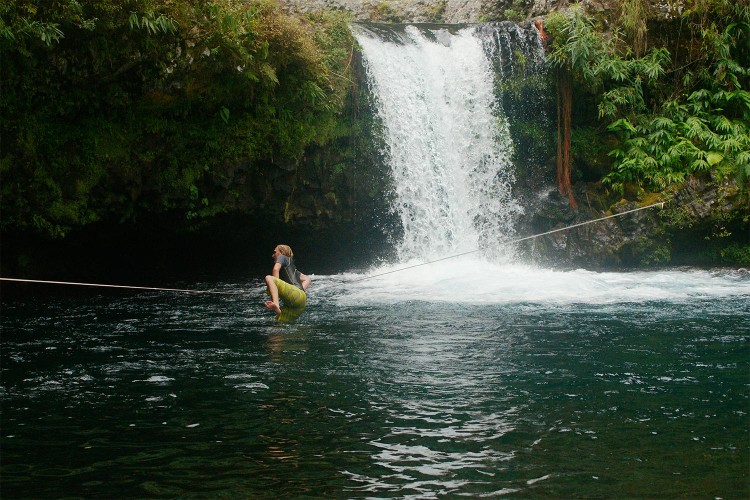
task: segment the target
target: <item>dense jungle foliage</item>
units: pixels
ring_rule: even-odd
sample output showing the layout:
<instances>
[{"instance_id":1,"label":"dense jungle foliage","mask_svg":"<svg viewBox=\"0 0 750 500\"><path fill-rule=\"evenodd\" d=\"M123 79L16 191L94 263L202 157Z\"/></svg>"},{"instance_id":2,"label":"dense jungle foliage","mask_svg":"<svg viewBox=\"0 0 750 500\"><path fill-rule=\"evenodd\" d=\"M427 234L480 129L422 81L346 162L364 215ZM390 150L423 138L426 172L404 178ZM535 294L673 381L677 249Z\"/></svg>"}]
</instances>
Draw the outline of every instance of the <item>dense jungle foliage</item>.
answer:
<instances>
[{"instance_id":1,"label":"dense jungle foliage","mask_svg":"<svg viewBox=\"0 0 750 500\"><path fill-rule=\"evenodd\" d=\"M695 1L691 9L677 13L676 23L663 22L662 30L677 27L677 38L668 41L671 46L649 45L644 0L622 0L622 17L613 32L605 34L603 25L584 15L579 7L566 14L556 12L547 18L545 25L552 37L551 61L572 73L580 88L588 88L598 106L598 116L617 137L618 141L609 154L615 160L611 170L604 175L603 182L620 194L628 183L658 192L683 181L690 175L713 174L720 179L733 176L744 186L750 177L750 24L750 4L728 0Z\"/></svg>"},{"instance_id":2,"label":"dense jungle foliage","mask_svg":"<svg viewBox=\"0 0 750 500\"><path fill-rule=\"evenodd\" d=\"M301 18L285 14L274 0L201 0L188 2L168 0L9 0L0 5L0 84L2 207L1 229L25 230L59 238L71 229L97 221L133 221L146 214L174 211L188 219L207 217L223 211L259 209L279 183L289 184L306 149L349 133L341 118L349 86L353 42L345 15L329 13Z\"/></svg>"}]
</instances>

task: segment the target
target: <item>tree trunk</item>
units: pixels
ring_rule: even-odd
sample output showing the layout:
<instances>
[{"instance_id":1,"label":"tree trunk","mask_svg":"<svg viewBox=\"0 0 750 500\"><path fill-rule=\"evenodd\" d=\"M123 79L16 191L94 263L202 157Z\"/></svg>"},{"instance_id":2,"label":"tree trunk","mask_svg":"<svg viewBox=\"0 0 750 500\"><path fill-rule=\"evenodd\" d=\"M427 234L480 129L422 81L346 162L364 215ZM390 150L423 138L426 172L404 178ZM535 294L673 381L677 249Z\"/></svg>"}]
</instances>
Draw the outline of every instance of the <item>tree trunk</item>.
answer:
<instances>
[{"instance_id":1,"label":"tree trunk","mask_svg":"<svg viewBox=\"0 0 750 500\"><path fill-rule=\"evenodd\" d=\"M572 92L572 81L570 71L565 68L561 68L558 72L558 76L557 111L558 117L557 140L558 144L557 153L557 177L558 189L561 195L568 196L569 202L569 206L574 209L577 208L577 203L573 195L571 180L571 162L570 158L571 138Z\"/></svg>"}]
</instances>

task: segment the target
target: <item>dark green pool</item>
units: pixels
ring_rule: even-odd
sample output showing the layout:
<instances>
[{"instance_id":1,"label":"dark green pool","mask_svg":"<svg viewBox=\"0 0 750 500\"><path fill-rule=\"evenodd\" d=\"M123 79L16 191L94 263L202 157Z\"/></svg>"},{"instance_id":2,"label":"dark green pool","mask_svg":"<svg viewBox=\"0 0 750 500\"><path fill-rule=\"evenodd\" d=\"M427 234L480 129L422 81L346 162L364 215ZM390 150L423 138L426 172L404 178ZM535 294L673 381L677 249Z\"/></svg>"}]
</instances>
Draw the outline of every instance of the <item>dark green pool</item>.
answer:
<instances>
[{"instance_id":1,"label":"dark green pool","mask_svg":"<svg viewBox=\"0 0 750 500\"><path fill-rule=\"evenodd\" d=\"M525 301L485 299L449 301L439 294L408 298L395 282L351 285L337 277L317 277L308 310L297 325L275 325L261 305L261 283L197 283L195 288L245 291L238 296L205 296L126 292L6 301L2 307L2 386L1 497L404 497L423 498L507 495L513 497L748 498L750 461L750 283L746 274L705 278L707 287L672 282L667 286L695 290L687 296L651 299L661 277L652 276L648 290L630 287L628 300L582 300L588 293L566 300ZM572 283L608 282L606 275L567 276ZM376 291L393 286L391 301Z\"/></svg>"}]
</instances>

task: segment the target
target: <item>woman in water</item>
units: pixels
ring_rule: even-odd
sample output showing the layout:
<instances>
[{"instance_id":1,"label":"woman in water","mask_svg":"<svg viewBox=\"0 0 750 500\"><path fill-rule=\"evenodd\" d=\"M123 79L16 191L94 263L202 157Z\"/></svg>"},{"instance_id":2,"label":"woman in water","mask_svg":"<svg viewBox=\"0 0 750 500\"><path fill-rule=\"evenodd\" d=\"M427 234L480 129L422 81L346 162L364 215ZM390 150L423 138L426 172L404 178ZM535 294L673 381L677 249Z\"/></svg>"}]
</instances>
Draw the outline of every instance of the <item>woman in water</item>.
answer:
<instances>
[{"instance_id":1,"label":"woman in water","mask_svg":"<svg viewBox=\"0 0 750 500\"><path fill-rule=\"evenodd\" d=\"M274 250L272 256L275 262L271 275L267 275L265 279L268 294L271 296L271 300L265 302L265 307L275 312L279 321L289 322L299 318L306 306L306 291L311 282L310 278L296 269L293 259L293 253L290 247L286 245L277 245ZM279 298L283 301L284 307L280 307Z\"/></svg>"}]
</instances>

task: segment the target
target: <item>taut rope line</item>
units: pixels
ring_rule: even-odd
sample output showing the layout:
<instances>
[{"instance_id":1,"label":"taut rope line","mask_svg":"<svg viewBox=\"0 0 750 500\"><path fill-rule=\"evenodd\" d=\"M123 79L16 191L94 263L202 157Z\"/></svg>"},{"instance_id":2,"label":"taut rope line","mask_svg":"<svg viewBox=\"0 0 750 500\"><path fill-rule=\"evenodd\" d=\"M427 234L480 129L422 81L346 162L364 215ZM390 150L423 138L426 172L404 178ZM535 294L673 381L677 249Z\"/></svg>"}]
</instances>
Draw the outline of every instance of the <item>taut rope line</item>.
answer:
<instances>
[{"instance_id":1,"label":"taut rope line","mask_svg":"<svg viewBox=\"0 0 750 500\"><path fill-rule=\"evenodd\" d=\"M57 281L25 279L15 278L6 278L0 277L0 281L31 283L82 286L109 288L161 291L201 294L211 294L234 295L244 293L236 291L229 292L221 291L199 290L135 286L89 283ZM662 209L665 202L659 202L654 204L629 210L616 214L584 222L505 242L507 244L511 244L570 229L639 211L649 209L659 205ZM446 260L478 252L481 249L477 249L465 252L430 261L386 272L365 277L356 281L361 281L389 274Z\"/></svg>"},{"instance_id":2,"label":"taut rope line","mask_svg":"<svg viewBox=\"0 0 750 500\"><path fill-rule=\"evenodd\" d=\"M659 202L647 206L629 210L616 214L576 224L521 238L504 242L507 244L512 244L550 234L601 221L608 219L622 216L631 213L652 208L656 206L663 208L665 202ZM482 249L475 249L470 251L465 252L426 262L409 266L386 272L365 277L356 281L361 281L401 271L426 265L454 258L478 252Z\"/></svg>"},{"instance_id":3,"label":"taut rope line","mask_svg":"<svg viewBox=\"0 0 750 500\"><path fill-rule=\"evenodd\" d=\"M11 278L0 278L0 281L20 282L44 284L70 285L96 287L114 288L159 291L165 291L185 293L208 294L215 294L234 295L245 292L227 292L221 291L199 290L184 289L151 287L118 285L90 283L55 281Z\"/></svg>"},{"instance_id":4,"label":"taut rope line","mask_svg":"<svg viewBox=\"0 0 750 500\"><path fill-rule=\"evenodd\" d=\"M576 224L562 228L556 229L511 241L511 243L515 243L538 237L565 230L608 219L617 217L631 213L652 208L658 206L663 209L665 202L659 202L647 206L629 210L616 214Z\"/></svg>"}]
</instances>

